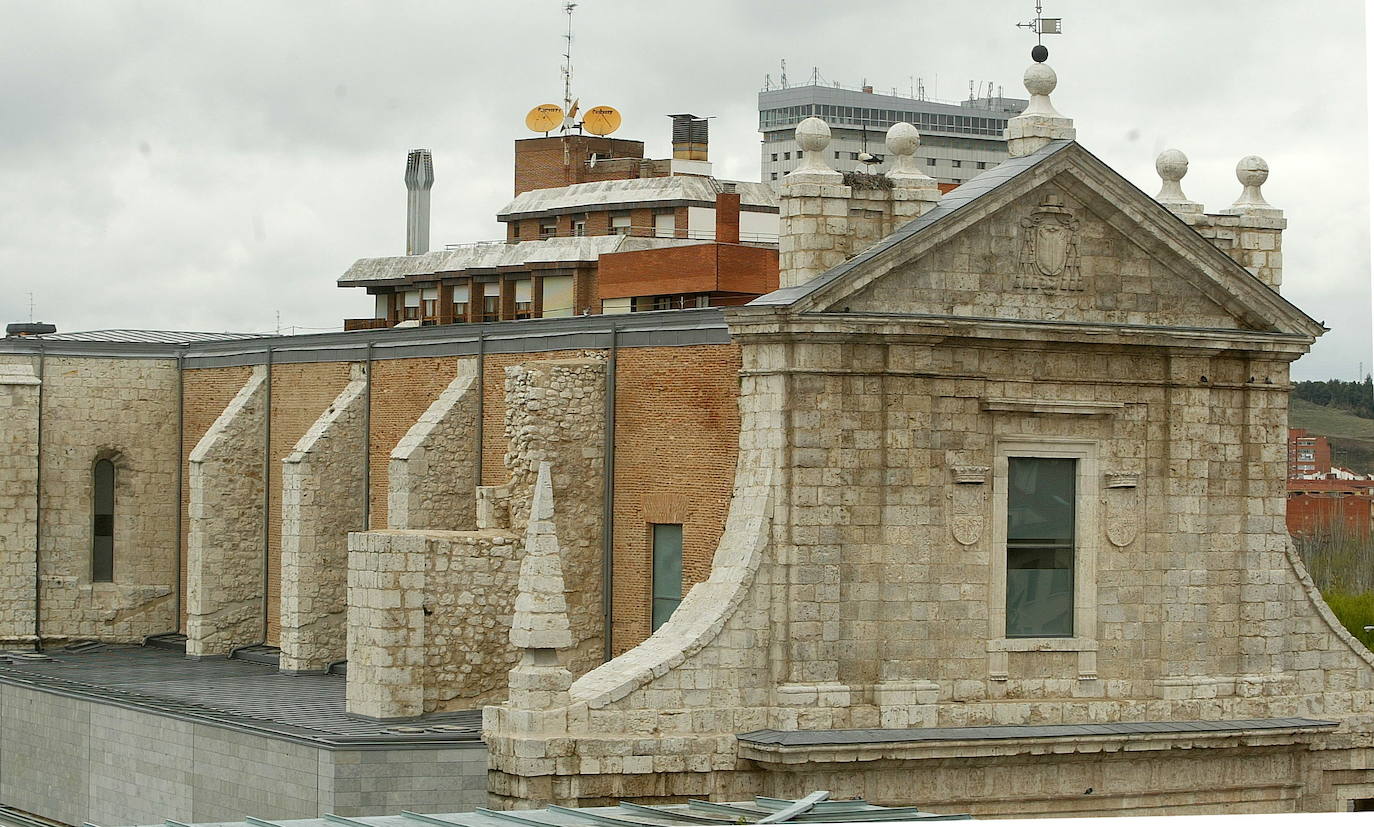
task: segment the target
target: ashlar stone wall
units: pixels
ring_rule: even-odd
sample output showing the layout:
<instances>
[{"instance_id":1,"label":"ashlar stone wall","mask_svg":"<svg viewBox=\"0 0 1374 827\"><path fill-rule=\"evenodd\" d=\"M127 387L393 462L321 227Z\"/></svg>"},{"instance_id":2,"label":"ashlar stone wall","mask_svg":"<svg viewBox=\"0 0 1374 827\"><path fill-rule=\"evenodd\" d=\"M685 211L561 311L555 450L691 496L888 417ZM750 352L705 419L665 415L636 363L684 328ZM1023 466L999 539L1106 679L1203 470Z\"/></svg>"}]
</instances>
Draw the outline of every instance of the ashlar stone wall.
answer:
<instances>
[{"instance_id":1,"label":"ashlar stone wall","mask_svg":"<svg viewBox=\"0 0 1374 827\"><path fill-rule=\"evenodd\" d=\"M42 595L42 633L45 639L83 638L136 643L146 636L175 630L178 546L176 534L177 426L178 385L176 361L168 359L46 357L43 372L43 482L42 545L39 551ZM104 458L115 465L112 582L92 582L92 509L94 463Z\"/></svg>"},{"instance_id":2,"label":"ashlar stone wall","mask_svg":"<svg viewBox=\"0 0 1374 827\"><path fill-rule=\"evenodd\" d=\"M478 393L475 358L459 361L458 375L410 429L391 452L388 473L388 497L387 526L392 529L422 528L444 530L472 530L476 524L474 491L479 483L476 477Z\"/></svg>"},{"instance_id":3,"label":"ashlar stone wall","mask_svg":"<svg viewBox=\"0 0 1374 827\"><path fill-rule=\"evenodd\" d=\"M347 531L364 527L364 484L361 457L365 449L366 395L367 379L363 365L353 365L350 382L282 462L282 523L280 668L285 672L322 671L332 662L346 658Z\"/></svg>"},{"instance_id":4,"label":"ashlar stone wall","mask_svg":"<svg viewBox=\"0 0 1374 827\"><path fill-rule=\"evenodd\" d=\"M264 428L267 400L267 367L259 366L189 455L187 472L190 492L188 548L187 655L195 656L226 654L234 647L261 641L263 634L264 481L263 476Z\"/></svg>"},{"instance_id":5,"label":"ashlar stone wall","mask_svg":"<svg viewBox=\"0 0 1374 827\"><path fill-rule=\"evenodd\" d=\"M38 438L38 410L39 382L32 360L26 358L0 363L0 587L8 598L0 604L0 644L14 645L32 642L34 633L35 527L37 514Z\"/></svg>"},{"instance_id":6,"label":"ashlar stone wall","mask_svg":"<svg viewBox=\"0 0 1374 827\"><path fill-rule=\"evenodd\" d=\"M517 659L508 637L523 550L522 538L540 462L550 462L554 492L571 504L555 513L565 572L576 571L580 578L568 595L576 646L568 660L581 674L599 663L603 638L600 589L586 585L600 580L602 503L600 498L605 400L605 363L598 359L538 361L507 368L506 463L512 478L506 485L481 487L476 530L452 531L413 528L349 534L348 595L348 711L386 720L496 701L505 696L507 673ZM473 456L456 445L449 446L455 457Z\"/></svg>"},{"instance_id":7,"label":"ashlar stone wall","mask_svg":"<svg viewBox=\"0 0 1374 827\"><path fill-rule=\"evenodd\" d=\"M895 803L910 799L909 775L930 765L961 779L922 796L921 804L1006 815L1025 802L1000 797L1005 789L1044 790L1043 812L1072 812L1064 801L1083 792L1068 769L1047 776L1035 762L999 758L956 765L912 759L892 764L893 772L853 771L858 751L763 770L734 737L756 729L803 730L1308 717L1341 721L1338 732L1272 745L1309 776L1349 769L1368 755L1374 723L1374 658L1334 623L1291 550L1282 521L1288 354L1226 353L1204 356L1179 348L966 339L929 345L862 337L846 320L847 344L819 331L812 342L745 343L740 466L731 513L710 580L694 588L672 619L645 643L574 682L569 707L551 710L490 709L487 724L496 800L511 806L538 801L593 803L617 797L800 795L815 787ZM998 574L998 502L1009 449L1079 452L1082 539L1076 562L1075 637L1007 640ZM1201 808L1213 812L1265 799L1268 807L1334 807L1330 781L1264 793L1282 773L1227 774L1250 752L1239 740L1215 751L1190 777L1232 778L1230 791ZM1146 812L1160 772L1186 778L1186 750L1113 763L1121 805ZM995 773L998 785L972 782Z\"/></svg>"}]
</instances>

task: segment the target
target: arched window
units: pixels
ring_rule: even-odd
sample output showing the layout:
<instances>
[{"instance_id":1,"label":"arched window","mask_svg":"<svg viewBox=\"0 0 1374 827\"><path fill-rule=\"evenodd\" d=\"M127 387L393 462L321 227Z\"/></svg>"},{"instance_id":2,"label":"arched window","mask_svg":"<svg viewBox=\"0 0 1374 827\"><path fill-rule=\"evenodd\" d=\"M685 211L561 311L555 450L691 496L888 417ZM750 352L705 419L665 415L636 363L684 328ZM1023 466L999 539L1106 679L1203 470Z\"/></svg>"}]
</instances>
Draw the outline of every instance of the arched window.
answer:
<instances>
[{"instance_id":1,"label":"arched window","mask_svg":"<svg viewBox=\"0 0 1374 827\"><path fill-rule=\"evenodd\" d=\"M92 582L113 582L115 493L116 467L110 459L100 459L95 462L93 470L93 520L91 574Z\"/></svg>"}]
</instances>

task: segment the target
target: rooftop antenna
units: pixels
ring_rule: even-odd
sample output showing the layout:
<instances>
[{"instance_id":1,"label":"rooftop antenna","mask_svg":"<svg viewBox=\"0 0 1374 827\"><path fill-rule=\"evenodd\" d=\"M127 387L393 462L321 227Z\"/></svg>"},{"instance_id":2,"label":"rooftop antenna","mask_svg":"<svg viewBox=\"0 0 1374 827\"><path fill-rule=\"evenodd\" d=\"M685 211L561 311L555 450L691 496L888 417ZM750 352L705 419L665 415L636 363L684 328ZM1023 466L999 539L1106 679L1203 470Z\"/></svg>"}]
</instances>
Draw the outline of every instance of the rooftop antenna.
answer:
<instances>
[{"instance_id":1,"label":"rooftop antenna","mask_svg":"<svg viewBox=\"0 0 1374 827\"><path fill-rule=\"evenodd\" d=\"M572 96L572 55L573 33L573 13L577 5L575 2L566 2L563 9L567 15L566 48L564 55L565 60L562 72L565 90L564 105L565 117L563 127L565 132L571 128L575 122L576 110Z\"/></svg>"},{"instance_id":2,"label":"rooftop antenna","mask_svg":"<svg viewBox=\"0 0 1374 827\"><path fill-rule=\"evenodd\" d=\"M781 68L780 71L779 88L784 89L789 88L787 74L786 59L781 59L780 64Z\"/></svg>"},{"instance_id":3,"label":"rooftop antenna","mask_svg":"<svg viewBox=\"0 0 1374 827\"><path fill-rule=\"evenodd\" d=\"M1037 34L1037 44L1032 53L1032 58L1037 62L1044 62L1048 56L1048 51L1042 42L1042 36L1048 34L1062 34L1062 18L1042 18L1042 0L1036 0L1036 17L1031 21L1015 24L1019 28L1026 28Z\"/></svg>"},{"instance_id":4,"label":"rooftop antenna","mask_svg":"<svg viewBox=\"0 0 1374 827\"><path fill-rule=\"evenodd\" d=\"M772 83L771 74L767 73L765 75L764 87L764 91L769 91L772 87Z\"/></svg>"},{"instance_id":5,"label":"rooftop antenna","mask_svg":"<svg viewBox=\"0 0 1374 827\"><path fill-rule=\"evenodd\" d=\"M29 291L27 295L28 296L29 312L29 321L31 324L34 320L34 295L32 291Z\"/></svg>"},{"instance_id":6,"label":"rooftop antenna","mask_svg":"<svg viewBox=\"0 0 1374 827\"><path fill-rule=\"evenodd\" d=\"M820 78L819 73L818 66L813 66L813 69L811 81L811 85L815 86L820 84Z\"/></svg>"}]
</instances>

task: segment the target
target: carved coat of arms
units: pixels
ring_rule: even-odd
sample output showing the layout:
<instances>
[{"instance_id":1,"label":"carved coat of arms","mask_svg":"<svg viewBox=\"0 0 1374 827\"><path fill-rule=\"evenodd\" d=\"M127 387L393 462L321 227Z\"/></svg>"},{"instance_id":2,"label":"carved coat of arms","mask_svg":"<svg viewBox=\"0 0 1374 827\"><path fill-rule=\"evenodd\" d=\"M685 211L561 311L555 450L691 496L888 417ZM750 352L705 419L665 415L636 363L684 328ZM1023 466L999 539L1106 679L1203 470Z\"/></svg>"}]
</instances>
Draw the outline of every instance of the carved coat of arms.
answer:
<instances>
[{"instance_id":1,"label":"carved coat of arms","mask_svg":"<svg viewBox=\"0 0 1374 827\"><path fill-rule=\"evenodd\" d=\"M1106 478L1106 488L1104 500L1106 515L1106 534L1111 544L1117 547L1128 546L1135 541L1139 528L1138 475L1134 473L1107 473Z\"/></svg>"},{"instance_id":2,"label":"carved coat of arms","mask_svg":"<svg viewBox=\"0 0 1374 827\"><path fill-rule=\"evenodd\" d=\"M1073 291L1082 290L1076 238L1079 222L1071 210L1065 207L1060 196L1050 193L1038 208L1021 221L1022 233L1022 252L1014 283L1016 288Z\"/></svg>"},{"instance_id":3,"label":"carved coat of arms","mask_svg":"<svg viewBox=\"0 0 1374 827\"><path fill-rule=\"evenodd\" d=\"M951 467L955 483L949 497L951 501L950 514L950 526L953 537L962 545L973 545L980 539L984 526L984 509L986 498L984 483L989 470L987 466L957 465Z\"/></svg>"}]
</instances>

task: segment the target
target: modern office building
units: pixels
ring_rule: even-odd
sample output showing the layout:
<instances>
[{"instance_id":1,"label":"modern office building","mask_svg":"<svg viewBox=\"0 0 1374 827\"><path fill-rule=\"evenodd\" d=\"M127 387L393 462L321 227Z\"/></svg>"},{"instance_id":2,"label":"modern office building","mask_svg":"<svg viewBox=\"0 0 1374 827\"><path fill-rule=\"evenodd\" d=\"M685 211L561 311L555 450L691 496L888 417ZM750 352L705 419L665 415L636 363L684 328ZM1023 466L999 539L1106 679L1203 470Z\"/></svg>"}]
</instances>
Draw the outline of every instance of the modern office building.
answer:
<instances>
[{"instance_id":1,"label":"modern office building","mask_svg":"<svg viewBox=\"0 0 1374 827\"><path fill-rule=\"evenodd\" d=\"M778 187L785 175L799 165L802 155L794 137L795 126L810 116L821 117L831 127L830 164L839 171L887 172L884 139L886 130L895 123L906 121L919 128L922 144L916 158L926 172L950 189L1007 159L1004 131L1008 119L1025 109L1027 100L993 96L975 97L957 104L875 92L870 85L859 89L813 84L761 90L758 98L759 128L762 133L760 180ZM881 160L866 164L860 157L866 152Z\"/></svg>"}]
</instances>

